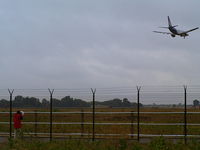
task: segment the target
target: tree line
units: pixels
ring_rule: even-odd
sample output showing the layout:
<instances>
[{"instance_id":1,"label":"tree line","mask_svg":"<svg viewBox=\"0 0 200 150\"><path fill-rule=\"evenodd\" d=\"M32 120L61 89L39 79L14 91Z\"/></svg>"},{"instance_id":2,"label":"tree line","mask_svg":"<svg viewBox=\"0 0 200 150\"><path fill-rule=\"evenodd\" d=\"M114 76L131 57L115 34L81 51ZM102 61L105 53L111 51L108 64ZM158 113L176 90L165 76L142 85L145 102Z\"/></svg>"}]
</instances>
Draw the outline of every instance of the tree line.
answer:
<instances>
[{"instance_id":1,"label":"tree line","mask_svg":"<svg viewBox=\"0 0 200 150\"><path fill-rule=\"evenodd\" d=\"M41 100L37 98L33 97L24 97L19 95L17 96L16 96L12 102L12 106L14 107L27 108L31 108L41 107L41 108L50 106L50 101L46 99L43 99ZM54 107L92 107L92 102L88 102L81 99L79 99L73 98L69 96L66 96L60 99L53 98L52 101ZM122 99L116 98L115 99L104 101L103 102L95 101L95 105L101 107L137 107L137 103L132 103L126 98ZM6 108L10 107L10 103L9 100L3 99L1 99L0 102L0 107L2 108ZM139 105L142 106L142 104Z\"/></svg>"}]
</instances>

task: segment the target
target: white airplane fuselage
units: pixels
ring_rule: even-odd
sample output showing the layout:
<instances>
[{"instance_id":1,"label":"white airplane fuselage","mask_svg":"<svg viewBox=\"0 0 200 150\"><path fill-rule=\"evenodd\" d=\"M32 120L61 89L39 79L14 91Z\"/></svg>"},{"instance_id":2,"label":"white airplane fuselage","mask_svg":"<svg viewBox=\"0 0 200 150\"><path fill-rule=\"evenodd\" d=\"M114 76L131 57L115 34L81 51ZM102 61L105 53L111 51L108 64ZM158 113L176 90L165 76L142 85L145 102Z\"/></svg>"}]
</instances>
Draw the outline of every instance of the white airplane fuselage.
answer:
<instances>
[{"instance_id":1,"label":"white airplane fuselage","mask_svg":"<svg viewBox=\"0 0 200 150\"><path fill-rule=\"evenodd\" d=\"M169 27L170 32L174 33L172 35L174 38L175 36L176 35L180 35L178 36L185 37L187 36L190 35L184 32L186 31L178 30L174 27Z\"/></svg>"}]
</instances>

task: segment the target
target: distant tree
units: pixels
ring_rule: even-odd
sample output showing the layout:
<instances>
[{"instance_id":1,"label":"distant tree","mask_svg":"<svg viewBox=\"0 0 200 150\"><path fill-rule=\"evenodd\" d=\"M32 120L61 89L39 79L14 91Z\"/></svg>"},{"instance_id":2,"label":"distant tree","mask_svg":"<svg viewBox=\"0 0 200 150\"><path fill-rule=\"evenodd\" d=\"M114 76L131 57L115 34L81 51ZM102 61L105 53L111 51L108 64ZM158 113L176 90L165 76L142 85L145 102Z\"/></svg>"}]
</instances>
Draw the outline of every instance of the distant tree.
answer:
<instances>
[{"instance_id":1,"label":"distant tree","mask_svg":"<svg viewBox=\"0 0 200 150\"><path fill-rule=\"evenodd\" d=\"M118 98L114 98L116 99L101 102L97 101L95 102L97 106L98 105L102 105L110 107L137 107L137 103L133 102L132 104L130 101L129 102L127 98L125 98L122 100ZM140 105L139 103L140 107L144 107L143 106L140 102Z\"/></svg>"},{"instance_id":2,"label":"distant tree","mask_svg":"<svg viewBox=\"0 0 200 150\"><path fill-rule=\"evenodd\" d=\"M124 98L122 102L122 106L125 107L131 107L131 103L129 102L127 98Z\"/></svg>"},{"instance_id":3,"label":"distant tree","mask_svg":"<svg viewBox=\"0 0 200 150\"><path fill-rule=\"evenodd\" d=\"M24 97L20 95L19 95L15 97L13 101L13 107L49 107L50 105L50 104L49 100L44 99L43 98L41 102L40 99L33 97ZM61 99L55 99L55 97L52 101L53 103L53 107L90 107L92 106L92 102L87 102L83 100L79 99L73 99L73 98L69 96L66 96ZM114 98L114 99L106 101L100 102L96 101L95 104L98 105L106 106L111 107L137 107L137 103L134 102L134 103L129 102L127 98L125 98L122 100L118 98ZM0 107L9 107L10 105L9 101L4 99L3 99L1 100L0 101ZM140 107L143 106L140 102Z\"/></svg>"},{"instance_id":4,"label":"distant tree","mask_svg":"<svg viewBox=\"0 0 200 150\"><path fill-rule=\"evenodd\" d=\"M13 107L23 107L24 105L24 97L19 95L15 97L12 104L13 104Z\"/></svg>"},{"instance_id":5,"label":"distant tree","mask_svg":"<svg viewBox=\"0 0 200 150\"><path fill-rule=\"evenodd\" d=\"M122 107L122 100L118 99L120 98L115 98L115 99L102 102L101 104L106 106L113 107Z\"/></svg>"},{"instance_id":6,"label":"distant tree","mask_svg":"<svg viewBox=\"0 0 200 150\"><path fill-rule=\"evenodd\" d=\"M17 96L16 96L13 102L13 107L40 107L41 105L41 104L38 98L32 97L24 97L19 95Z\"/></svg>"},{"instance_id":7,"label":"distant tree","mask_svg":"<svg viewBox=\"0 0 200 150\"><path fill-rule=\"evenodd\" d=\"M172 107L175 108L176 106L176 104L173 104Z\"/></svg>"},{"instance_id":8,"label":"distant tree","mask_svg":"<svg viewBox=\"0 0 200 150\"><path fill-rule=\"evenodd\" d=\"M193 106L196 106L194 107L199 106L199 102L196 98L193 102Z\"/></svg>"},{"instance_id":9,"label":"distant tree","mask_svg":"<svg viewBox=\"0 0 200 150\"><path fill-rule=\"evenodd\" d=\"M90 107L90 104L80 99L74 99L74 103L75 107Z\"/></svg>"},{"instance_id":10,"label":"distant tree","mask_svg":"<svg viewBox=\"0 0 200 150\"><path fill-rule=\"evenodd\" d=\"M65 97L61 99L61 103L62 107L90 107L90 103L88 103L80 99L74 99L69 96L65 96Z\"/></svg>"},{"instance_id":11,"label":"distant tree","mask_svg":"<svg viewBox=\"0 0 200 150\"><path fill-rule=\"evenodd\" d=\"M62 108L63 107L76 107L74 105L73 98L72 98L69 96L65 96L65 97L61 99Z\"/></svg>"},{"instance_id":12,"label":"distant tree","mask_svg":"<svg viewBox=\"0 0 200 150\"><path fill-rule=\"evenodd\" d=\"M42 104L41 102L42 107L49 107L50 104L48 100L44 99L42 99Z\"/></svg>"},{"instance_id":13,"label":"distant tree","mask_svg":"<svg viewBox=\"0 0 200 150\"><path fill-rule=\"evenodd\" d=\"M0 101L0 107L4 108L8 108L10 106L10 102L8 100L2 99Z\"/></svg>"},{"instance_id":14,"label":"distant tree","mask_svg":"<svg viewBox=\"0 0 200 150\"><path fill-rule=\"evenodd\" d=\"M34 97L26 97L24 98L23 99L23 103L24 103L23 107L41 107L41 104L39 99Z\"/></svg>"},{"instance_id":15,"label":"distant tree","mask_svg":"<svg viewBox=\"0 0 200 150\"><path fill-rule=\"evenodd\" d=\"M61 102L59 99L55 99L55 97L52 101L54 107L62 107Z\"/></svg>"},{"instance_id":16,"label":"distant tree","mask_svg":"<svg viewBox=\"0 0 200 150\"><path fill-rule=\"evenodd\" d=\"M181 107L184 105L181 103L179 103L178 106Z\"/></svg>"}]
</instances>

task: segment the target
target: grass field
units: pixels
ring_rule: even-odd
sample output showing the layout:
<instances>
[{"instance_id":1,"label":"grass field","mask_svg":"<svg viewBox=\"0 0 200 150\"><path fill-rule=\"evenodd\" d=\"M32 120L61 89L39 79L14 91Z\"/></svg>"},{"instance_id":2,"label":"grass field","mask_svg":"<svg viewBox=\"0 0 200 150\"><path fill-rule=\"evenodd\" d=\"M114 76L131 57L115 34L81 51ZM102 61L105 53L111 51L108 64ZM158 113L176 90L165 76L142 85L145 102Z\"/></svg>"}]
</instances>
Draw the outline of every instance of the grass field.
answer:
<instances>
[{"instance_id":1,"label":"grass field","mask_svg":"<svg viewBox=\"0 0 200 150\"><path fill-rule=\"evenodd\" d=\"M51 150L99 150L199 150L200 148L200 143L196 140L189 141L187 145L183 144L184 143L180 141L176 143L173 143L167 140L162 137L158 137L153 139L150 143L144 144L139 143L131 140L129 141L123 139L115 140L95 140L94 142L89 140L71 140L46 142L45 141L37 140L10 140L9 142L0 144L1 150L42 150L46 149Z\"/></svg>"},{"instance_id":2,"label":"grass field","mask_svg":"<svg viewBox=\"0 0 200 150\"><path fill-rule=\"evenodd\" d=\"M132 133L137 134L137 125L132 126L129 124L127 125L95 125L95 134L122 134L119 136L112 136L112 138L132 138L126 134ZM144 114L140 113L140 122L143 123L184 123L184 114ZM152 125L140 125L140 134L158 134L162 135L167 134L183 134L184 130L183 125L162 125L158 126ZM98 123L137 123L137 114L95 114L95 122ZM59 124L61 125L55 124L57 125L53 125L53 133L79 133L83 132L87 134L92 133L92 125L83 125L85 126L77 125L71 125ZM87 122L92 123L92 114L85 114L82 117L81 114L53 114L53 122L82 122L86 123ZM19 109L25 111L25 114L23 122L35 122L36 119L39 122L49 122L49 114L29 114L28 112L36 111L39 112L46 112L50 109ZM49 132L49 126L47 123L46 125L38 124L35 127L35 124L23 124L23 131L29 133L33 132L42 133L47 133L47 137ZM141 112L183 112L183 108L141 108ZM124 108L97 108L95 112L126 112L137 111L136 109ZM80 109L76 108L72 109L73 108L59 109L57 108L52 111L57 112L79 112L83 111L86 112L90 112L93 110L90 108ZM199 114L187 114L187 123L200 123L200 119ZM188 134L196 135L200 135L200 126L187 126ZM9 122L9 114L0 114L0 122ZM9 124L0 124L0 132L9 132ZM190 112L198 112L198 109L191 108L187 110ZM82 136L86 138L91 138L91 135ZM6 109L2 109L1 112L5 112L9 110ZM107 138L104 136L95 136L98 137L102 137ZM73 136L71 135L68 137L72 138ZM15 109L12 111L14 112L17 110ZM79 138L81 136L74 136ZM110 138L109 136L106 137Z\"/></svg>"}]
</instances>

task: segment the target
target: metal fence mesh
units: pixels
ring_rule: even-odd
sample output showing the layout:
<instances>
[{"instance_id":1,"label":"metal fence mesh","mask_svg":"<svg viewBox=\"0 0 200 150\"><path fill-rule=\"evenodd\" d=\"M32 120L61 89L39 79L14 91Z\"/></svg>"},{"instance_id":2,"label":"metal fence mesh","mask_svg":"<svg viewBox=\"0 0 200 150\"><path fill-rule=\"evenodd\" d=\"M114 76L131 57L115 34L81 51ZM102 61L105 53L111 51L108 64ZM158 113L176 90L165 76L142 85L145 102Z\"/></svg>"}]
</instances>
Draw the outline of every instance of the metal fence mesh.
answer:
<instances>
[{"instance_id":1,"label":"metal fence mesh","mask_svg":"<svg viewBox=\"0 0 200 150\"><path fill-rule=\"evenodd\" d=\"M200 86L185 86L186 92L183 86L142 86L140 90L135 87L121 87L103 88L89 89L88 88L82 89L14 89L13 93L9 93L7 89L0 89L0 100L14 101L17 96L29 97L29 98L33 97L38 99L41 104L44 99L49 103L46 107L42 106L38 107L26 107L14 106L13 104L1 109L0 116L0 129L1 135L9 135L9 132L13 134L13 129L9 129L12 124L10 121L10 110L13 114L17 110L21 110L25 111L25 116L23 122L23 130L26 135L33 136L31 135L37 136L56 137L60 136L64 137L89 138L107 138L112 137L137 139L143 136L160 136L160 135L172 137L191 137L189 136L198 137L200 129L199 109L193 107L193 101L200 99ZM80 99L90 103L90 107L67 107L57 106L55 99L58 101L67 96L69 96L74 99ZM116 99L115 98L122 100L126 98L129 102L137 104L130 107L123 108L121 107L109 107L98 105L99 102ZM138 93L140 102L143 106L138 104ZM94 101L96 105L92 105ZM138 105L140 109L138 111Z\"/></svg>"}]
</instances>

